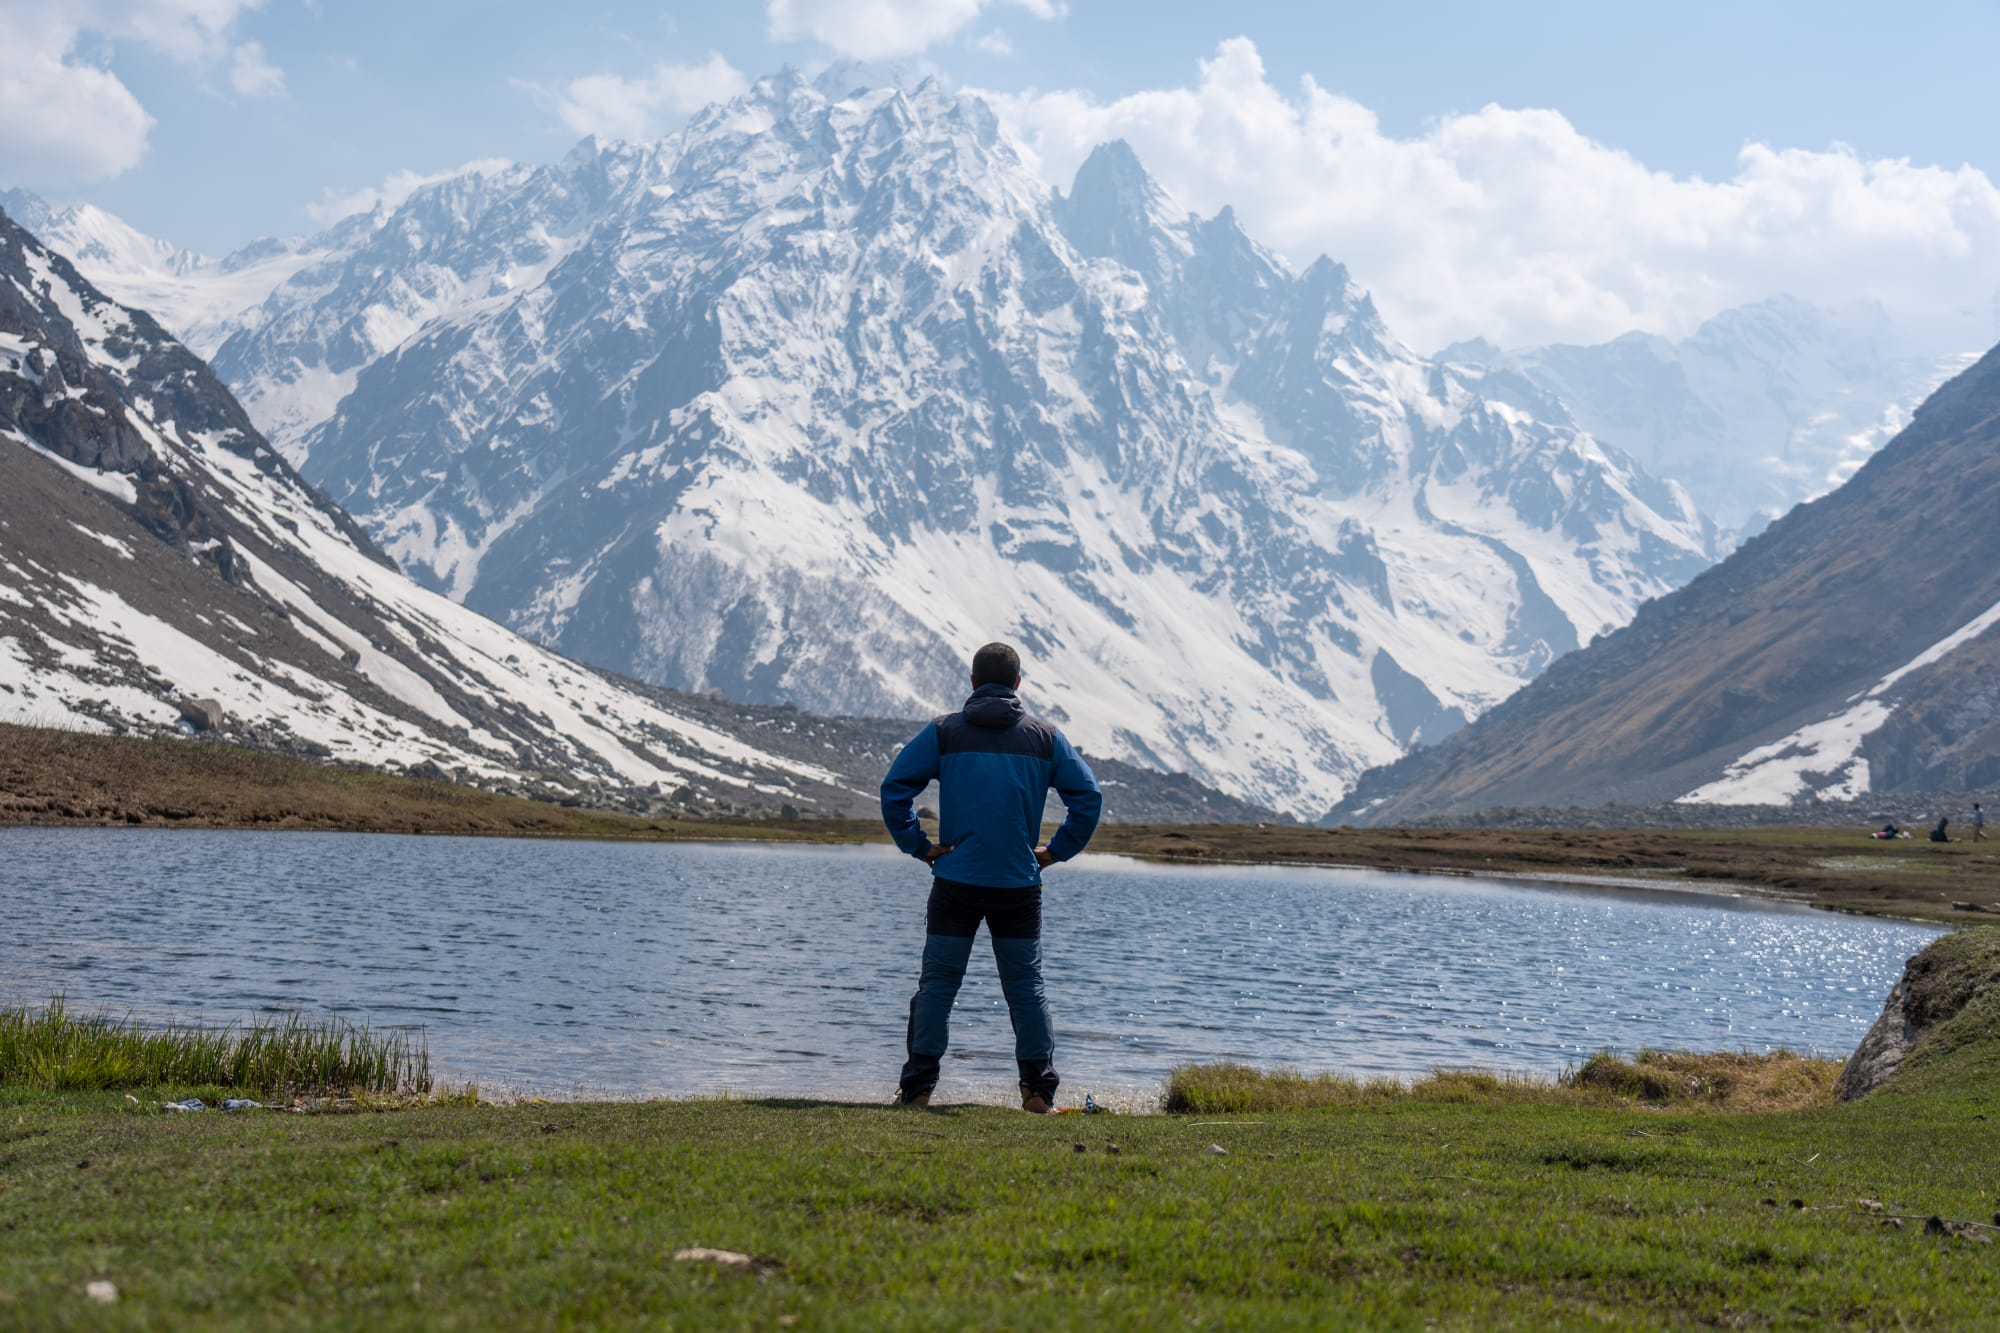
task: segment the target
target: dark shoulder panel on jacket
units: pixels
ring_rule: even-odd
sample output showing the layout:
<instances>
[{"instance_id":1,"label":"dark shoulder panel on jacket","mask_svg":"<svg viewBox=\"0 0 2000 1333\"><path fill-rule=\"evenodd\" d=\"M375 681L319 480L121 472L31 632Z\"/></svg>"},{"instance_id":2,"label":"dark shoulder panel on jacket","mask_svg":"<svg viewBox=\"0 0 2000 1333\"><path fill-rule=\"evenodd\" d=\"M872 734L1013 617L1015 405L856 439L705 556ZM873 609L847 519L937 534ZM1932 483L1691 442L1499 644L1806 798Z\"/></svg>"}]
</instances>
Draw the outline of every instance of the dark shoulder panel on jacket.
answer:
<instances>
[{"instance_id":1,"label":"dark shoulder panel on jacket","mask_svg":"<svg viewBox=\"0 0 2000 1333\"><path fill-rule=\"evenodd\" d=\"M1054 758L1055 727L1030 715L1011 727L999 729L981 727L968 722L961 713L940 717L936 722L940 755L968 753L993 753L1026 755L1046 760Z\"/></svg>"}]
</instances>

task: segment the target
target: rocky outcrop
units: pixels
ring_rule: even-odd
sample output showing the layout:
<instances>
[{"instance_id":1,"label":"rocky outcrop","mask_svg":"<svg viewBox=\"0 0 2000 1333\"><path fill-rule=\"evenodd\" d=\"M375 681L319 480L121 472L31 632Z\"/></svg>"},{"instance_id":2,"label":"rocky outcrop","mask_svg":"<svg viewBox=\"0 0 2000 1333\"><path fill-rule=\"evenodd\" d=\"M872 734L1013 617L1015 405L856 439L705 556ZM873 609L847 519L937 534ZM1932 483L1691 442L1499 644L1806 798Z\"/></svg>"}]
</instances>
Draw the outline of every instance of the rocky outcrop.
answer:
<instances>
[{"instance_id":1,"label":"rocky outcrop","mask_svg":"<svg viewBox=\"0 0 2000 1333\"><path fill-rule=\"evenodd\" d=\"M1903 974L1890 993L1882 1013L1848 1061L1835 1085L1836 1096L1843 1101L1851 1101L1875 1092L1907 1065L1957 1044L1952 1038L1953 1021L1973 1006L2000 998L2000 931L1982 929L1945 936L1909 960Z\"/></svg>"}]
</instances>

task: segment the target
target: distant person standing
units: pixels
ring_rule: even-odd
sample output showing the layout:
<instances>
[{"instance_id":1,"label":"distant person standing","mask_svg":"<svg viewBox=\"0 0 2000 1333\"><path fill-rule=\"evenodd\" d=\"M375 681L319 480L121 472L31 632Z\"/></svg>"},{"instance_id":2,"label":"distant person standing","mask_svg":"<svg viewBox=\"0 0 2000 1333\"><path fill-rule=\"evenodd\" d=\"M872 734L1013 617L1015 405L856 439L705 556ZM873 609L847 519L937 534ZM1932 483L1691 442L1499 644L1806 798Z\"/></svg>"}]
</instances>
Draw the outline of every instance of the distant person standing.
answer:
<instances>
[{"instance_id":1,"label":"distant person standing","mask_svg":"<svg viewBox=\"0 0 2000 1333\"><path fill-rule=\"evenodd\" d=\"M1984 831L1985 817L1980 803L1974 802L1972 806L1972 824L1973 832L1971 840L1975 842L1985 840Z\"/></svg>"},{"instance_id":2,"label":"distant person standing","mask_svg":"<svg viewBox=\"0 0 2000 1333\"><path fill-rule=\"evenodd\" d=\"M1059 1079L1053 1063L1053 1037L1044 993L1040 939L1042 871L1083 851L1099 819L1103 797L1089 768L1056 726L1027 714L1017 695L1023 672L1016 650L993 642L976 650L971 667L972 694L959 712L937 718L903 748L880 786L884 822L900 849L933 870L920 981L910 1003L907 1048L896 1105L928 1106L948 1043L948 1021L981 920L986 922L1014 1032L1022 1109L1044 1115L1052 1109ZM913 801L934 780L939 781L940 843L931 844L913 811ZM1068 812L1064 824L1046 845L1038 845L1043 811L1049 789L1056 790Z\"/></svg>"}]
</instances>

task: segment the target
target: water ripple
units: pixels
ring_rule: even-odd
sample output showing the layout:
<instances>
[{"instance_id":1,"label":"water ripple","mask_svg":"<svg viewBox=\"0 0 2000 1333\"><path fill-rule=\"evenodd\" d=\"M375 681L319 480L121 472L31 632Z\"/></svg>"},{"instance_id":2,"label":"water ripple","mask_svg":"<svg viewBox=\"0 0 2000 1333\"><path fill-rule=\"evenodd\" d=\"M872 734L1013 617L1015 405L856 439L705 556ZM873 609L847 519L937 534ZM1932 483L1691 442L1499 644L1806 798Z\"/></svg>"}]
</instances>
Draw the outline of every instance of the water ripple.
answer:
<instances>
[{"instance_id":1,"label":"water ripple","mask_svg":"<svg viewBox=\"0 0 2000 1333\"><path fill-rule=\"evenodd\" d=\"M882 1095L892 1087L923 938L923 870L886 849L638 845L344 835L84 830L0 830L0 999L38 1001L63 991L77 1007L226 1020L291 1008L423 1031L444 1078L553 1092ZM1089 856L1051 873L1045 904L1047 984L1066 1082L1077 1092L1147 1090L1175 1063L1213 1059L1403 1076L1463 1064L1553 1073L1602 1046L1850 1050L1874 1016L1905 958L1933 936L1929 928L1684 894L1583 890L1359 871L1155 867ZM983 939L954 1015L954 1096L1011 1081L1011 1029Z\"/></svg>"}]
</instances>

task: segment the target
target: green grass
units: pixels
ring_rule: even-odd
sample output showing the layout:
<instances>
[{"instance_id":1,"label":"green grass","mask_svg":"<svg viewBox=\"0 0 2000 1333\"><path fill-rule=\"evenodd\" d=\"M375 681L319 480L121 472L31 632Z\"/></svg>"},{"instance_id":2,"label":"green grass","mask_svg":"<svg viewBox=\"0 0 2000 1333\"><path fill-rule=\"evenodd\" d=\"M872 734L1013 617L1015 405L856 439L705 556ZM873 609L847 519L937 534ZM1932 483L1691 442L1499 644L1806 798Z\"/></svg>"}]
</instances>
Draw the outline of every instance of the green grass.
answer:
<instances>
[{"instance_id":1,"label":"green grass","mask_svg":"<svg viewBox=\"0 0 2000 1333\"><path fill-rule=\"evenodd\" d=\"M398 1033L381 1034L334 1019L314 1022L294 1013L220 1028L178 1023L150 1026L106 1015L76 1016L59 997L44 1008L0 1007L0 1091L58 1092L101 1089L198 1089L264 1095L350 1093L419 1094L431 1091L427 1048Z\"/></svg>"},{"instance_id":2,"label":"green grass","mask_svg":"<svg viewBox=\"0 0 2000 1333\"><path fill-rule=\"evenodd\" d=\"M1750 1115L1720 1109L1711 1085L1733 1067L1741 1088L1757 1084L1740 1055L1682 1067L1663 1055L1603 1064L1563 1086L1455 1074L1301 1109L1041 1119L989 1106L916 1111L792 1102L430 1106L386 1115L142 1115L116 1091L35 1095L0 1109L0 1327L879 1328L1995 1328L2000 1315L2000 1245L1925 1230L1926 1218L1994 1223L2000 1187L2000 930L1948 939L1923 991L1942 1025L1889 1088L1864 1102ZM673 1259L686 1246L749 1254L745 1268ZM95 1279L118 1284L118 1305L92 1306L82 1292ZM1286 1083L1246 1071L1211 1080L1214 1086ZM1654 1089L1630 1070L1671 1075Z\"/></svg>"}]
</instances>

